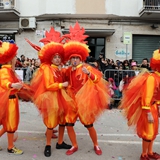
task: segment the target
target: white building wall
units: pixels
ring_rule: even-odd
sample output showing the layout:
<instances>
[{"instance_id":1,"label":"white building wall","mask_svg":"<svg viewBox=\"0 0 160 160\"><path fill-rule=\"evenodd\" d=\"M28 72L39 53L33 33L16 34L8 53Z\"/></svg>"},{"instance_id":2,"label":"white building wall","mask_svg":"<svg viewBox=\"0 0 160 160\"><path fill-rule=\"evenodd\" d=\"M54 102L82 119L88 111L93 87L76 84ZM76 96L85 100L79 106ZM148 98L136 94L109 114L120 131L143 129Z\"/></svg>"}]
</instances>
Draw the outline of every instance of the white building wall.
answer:
<instances>
[{"instance_id":1,"label":"white building wall","mask_svg":"<svg viewBox=\"0 0 160 160\"><path fill-rule=\"evenodd\" d=\"M142 8L143 2L142 0L128 0L130 1L126 0L106 0L105 3L106 10L106 14L111 14L120 16L133 17L133 16L135 17L139 17L139 13L138 15L140 8Z\"/></svg>"},{"instance_id":2,"label":"white building wall","mask_svg":"<svg viewBox=\"0 0 160 160\"><path fill-rule=\"evenodd\" d=\"M26 0L17 0L18 8L21 14L21 17L28 16L36 16L46 14L76 14L76 5L76 0ZM139 17L138 13L143 4L143 1L141 0L106 0L104 6L105 4L106 11L102 14L114 15L130 17L137 16ZM81 4L83 8L88 8L88 12L89 11L89 7L84 5L83 3Z\"/></svg>"},{"instance_id":3,"label":"white building wall","mask_svg":"<svg viewBox=\"0 0 160 160\"><path fill-rule=\"evenodd\" d=\"M45 13L46 9L46 1L42 0L41 1L39 0L18 0L19 2L18 1L19 5L19 9L18 9L20 12L20 16L23 17L28 16L26 17L33 16L37 16L42 13Z\"/></svg>"},{"instance_id":4,"label":"white building wall","mask_svg":"<svg viewBox=\"0 0 160 160\"><path fill-rule=\"evenodd\" d=\"M19 10L21 14L21 17L30 16L37 16L45 14L74 14L75 12L75 0L26 0L19 0Z\"/></svg>"},{"instance_id":5,"label":"white building wall","mask_svg":"<svg viewBox=\"0 0 160 160\"><path fill-rule=\"evenodd\" d=\"M75 0L49 0L45 1L47 2L46 12L48 13L55 14L74 14L75 12Z\"/></svg>"}]
</instances>

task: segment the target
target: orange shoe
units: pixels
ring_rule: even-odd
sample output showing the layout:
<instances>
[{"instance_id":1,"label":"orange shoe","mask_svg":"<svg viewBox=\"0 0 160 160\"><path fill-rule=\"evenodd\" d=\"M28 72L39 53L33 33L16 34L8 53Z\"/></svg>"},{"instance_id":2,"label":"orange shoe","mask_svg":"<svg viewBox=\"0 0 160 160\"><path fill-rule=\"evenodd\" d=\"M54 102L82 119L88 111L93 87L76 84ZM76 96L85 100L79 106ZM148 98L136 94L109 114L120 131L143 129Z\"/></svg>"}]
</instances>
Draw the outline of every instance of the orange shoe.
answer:
<instances>
[{"instance_id":1,"label":"orange shoe","mask_svg":"<svg viewBox=\"0 0 160 160\"><path fill-rule=\"evenodd\" d=\"M98 155L102 155L102 151L99 146L94 146L95 153Z\"/></svg>"},{"instance_id":2,"label":"orange shoe","mask_svg":"<svg viewBox=\"0 0 160 160\"><path fill-rule=\"evenodd\" d=\"M148 154L148 157L152 159L156 160L160 159L160 154L159 154L155 152L154 151L152 155Z\"/></svg>"},{"instance_id":3,"label":"orange shoe","mask_svg":"<svg viewBox=\"0 0 160 160\"><path fill-rule=\"evenodd\" d=\"M66 154L66 155L70 155L77 151L78 149L78 147L71 146L73 147L67 151Z\"/></svg>"}]
</instances>

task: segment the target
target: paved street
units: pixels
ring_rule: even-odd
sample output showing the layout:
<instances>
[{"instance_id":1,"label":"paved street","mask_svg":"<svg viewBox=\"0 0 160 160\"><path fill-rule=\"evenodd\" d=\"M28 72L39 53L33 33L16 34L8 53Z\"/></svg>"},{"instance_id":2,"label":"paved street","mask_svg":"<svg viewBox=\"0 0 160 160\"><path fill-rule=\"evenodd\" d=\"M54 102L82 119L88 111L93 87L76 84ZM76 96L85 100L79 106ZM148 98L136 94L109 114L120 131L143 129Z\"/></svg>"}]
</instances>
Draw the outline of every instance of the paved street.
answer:
<instances>
[{"instance_id":1,"label":"paved street","mask_svg":"<svg viewBox=\"0 0 160 160\"><path fill-rule=\"evenodd\" d=\"M4 149L0 153L0 160L44 160L75 160L138 160L141 152L141 140L134 133L133 129L129 129L124 118L123 117L121 111L116 109L108 110L104 113L100 119L95 123L95 127L97 131L99 144L103 151L103 155L98 156L94 153L93 146L87 131L79 121L77 121L75 126L75 130L77 134L77 139L79 146L79 150L74 154L69 156L65 155L66 150L55 150L55 143L57 142L57 138L52 140L52 154L50 158L46 158L43 153L45 145L45 127L42 122L42 120L37 110L32 103L28 102L20 102L20 110L21 116L19 128L18 133L18 139L15 143L16 147L24 150L24 154L19 156L13 155L8 153L6 147L7 149L7 143L6 134L0 138L0 146ZM158 136L156 140L154 151L159 152L160 146L160 137ZM70 143L68 136L65 130L64 142Z\"/></svg>"}]
</instances>

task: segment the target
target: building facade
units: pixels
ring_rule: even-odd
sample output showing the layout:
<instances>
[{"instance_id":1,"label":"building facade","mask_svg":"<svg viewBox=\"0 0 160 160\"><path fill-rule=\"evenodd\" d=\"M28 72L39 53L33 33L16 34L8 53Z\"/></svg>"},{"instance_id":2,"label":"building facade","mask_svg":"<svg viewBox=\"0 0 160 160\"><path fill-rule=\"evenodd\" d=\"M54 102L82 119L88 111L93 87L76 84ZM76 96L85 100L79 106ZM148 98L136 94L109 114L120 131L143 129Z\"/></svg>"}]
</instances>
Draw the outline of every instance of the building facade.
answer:
<instances>
[{"instance_id":1,"label":"building facade","mask_svg":"<svg viewBox=\"0 0 160 160\"><path fill-rule=\"evenodd\" d=\"M81 26L85 28L86 32L89 36L88 40L88 44L91 51L90 55L96 58L98 58L100 52L104 52L105 57L116 60L133 59L141 63L142 59L152 57L153 50L159 48L160 44L160 0L89 0L44 0L46 1L38 0L29 0L25 1L19 0L0 0L0 40L7 40L14 39L19 47L18 56L23 54L27 57L32 58L37 58L37 53L29 45L25 40L25 38L29 39L32 42L40 46L39 40L44 37L45 30L49 30L51 26L52 26L63 34L68 33L70 25L73 26L77 20Z\"/></svg>"}]
</instances>

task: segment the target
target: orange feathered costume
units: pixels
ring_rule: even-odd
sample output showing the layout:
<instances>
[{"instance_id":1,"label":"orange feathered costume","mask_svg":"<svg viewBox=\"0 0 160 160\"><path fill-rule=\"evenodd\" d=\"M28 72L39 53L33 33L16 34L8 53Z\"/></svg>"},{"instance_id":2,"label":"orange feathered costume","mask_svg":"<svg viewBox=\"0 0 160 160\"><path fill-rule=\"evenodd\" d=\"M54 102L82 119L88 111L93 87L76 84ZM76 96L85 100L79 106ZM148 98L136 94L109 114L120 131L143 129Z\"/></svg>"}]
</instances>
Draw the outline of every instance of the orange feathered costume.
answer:
<instances>
[{"instance_id":1,"label":"orange feathered costume","mask_svg":"<svg viewBox=\"0 0 160 160\"><path fill-rule=\"evenodd\" d=\"M72 121L68 122L69 123L75 123L77 116L79 117L82 123L82 124L87 125L93 124L98 117L108 108L108 104L110 103L110 98L108 84L103 78L101 72L100 72L94 68L87 64L84 63L79 65L75 68L74 67L70 67L67 69L66 74L67 81L69 81L69 85L67 89L68 94L75 100L76 104L76 110L68 115L68 117L72 117ZM85 61L90 51L84 41L88 36L84 34L85 30L79 26L78 22L77 21L74 27L75 28L70 27L70 34L66 34L65 33L64 38L66 38L66 43L64 44L65 56L65 61L70 60L71 57L76 57L76 56L80 57L81 61ZM82 67L86 67L89 71L90 72L90 76L82 72Z\"/></svg>"},{"instance_id":2,"label":"orange feathered costume","mask_svg":"<svg viewBox=\"0 0 160 160\"><path fill-rule=\"evenodd\" d=\"M34 97L34 102L41 114L42 114L44 123L47 127L48 128L54 128L59 124L65 124L65 115L67 111L67 108L74 105L73 101L66 93L65 89L62 88L63 79L61 78L63 77L61 72L60 71L57 66L53 65L50 66L50 65L43 63L42 63L40 67L37 72L36 72L32 81L31 82L32 89L36 90Z\"/></svg>"},{"instance_id":3,"label":"orange feathered costume","mask_svg":"<svg viewBox=\"0 0 160 160\"><path fill-rule=\"evenodd\" d=\"M11 44L8 42L0 42L0 64L3 64L0 70L0 122L2 123L5 130L5 131L10 132L14 132L18 129L19 119L19 110L18 95L16 95L20 92L26 97L27 97L31 98L33 94L32 93L31 88L24 84L21 90L11 88L11 84L14 83L20 82L20 80L18 77L10 64L5 64L10 61L16 56L18 48L16 44Z\"/></svg>"},{"instance_id":4,"label":"orange feathered costume","mask_svg":"<svg viewBox=\"0 0 160 160\"><path fill-rule=\"evenodd\" d=\"M141 138L148 140L153 140L155 139L158 132L159 121L158 118L158 105L160 105L160 57L159 50L155 50L157 51L154 51L153 57L150 62L151 66L151 68L156 71L152 73L147 72L141 73L131 81L131 82L125 91L124 90L122 101L121 99L121 104L119 108L124 109L124 113L126 118L127 118L128 124L130 126L135 126L136 128L137 135ZM151 112L152 115L154 120L154 123L149 123L148 121L147 112Z\"/></svg>"},{"instance_id":5,"label":"orange feathered costume","mask_svg":"<svg viewBox=\"0 0 160 160\"><path fill-rule=\"evenodd\" d=\"M74 123L76 120L77 116L79 117L82 123L82 124L87 125L93 124L95 121L108 107L110 97L108 87L107 88L108 83L102 78L102 74L97 70L89 65L85 64L81 64L77 66L76 70L72 70L71 66L66 72L67 80L69 81L69 85L67 89L68 94L75 100L77 109L77 114L67 115L72 118L72 122L67 122L70 123ZM84 66L91 72L90 78L84 73L82 73L82 67L84 67Z\"/></svg>"},{"instance_id":6,"label":"orange feathered costume","mask_svg":"<svg viewBox=\"0 0 160 160\"><path fill-rule=\"evenodd\" d=\"M44 124L45 124L47 128L54 128L59 124L65 125L65 115L69 106L74 107L74 103L72 99L67 95L65 90L62 86L63 81L64 82L62 73L59 69L58 66L53 65L52 62L53 57L57 54L61 57L62 60L64 60L64 52L63 45L59 42L61 42L60 33L56 31L55 31L53 27L52 26L50 32L46 32L46 38L45 38L39 41L45 44L42 48L41 48L33 44L29 41L27 40L28 43L38 51L38 55L41 62L40 68L35 73L31 82L31 86L33 90L35 90L34 98L34 102L36 106L41 114L43 118Z\"/></svg>"}]
</instances>

